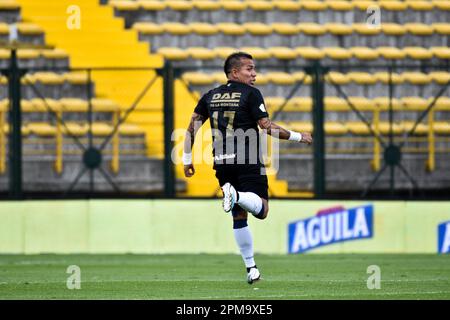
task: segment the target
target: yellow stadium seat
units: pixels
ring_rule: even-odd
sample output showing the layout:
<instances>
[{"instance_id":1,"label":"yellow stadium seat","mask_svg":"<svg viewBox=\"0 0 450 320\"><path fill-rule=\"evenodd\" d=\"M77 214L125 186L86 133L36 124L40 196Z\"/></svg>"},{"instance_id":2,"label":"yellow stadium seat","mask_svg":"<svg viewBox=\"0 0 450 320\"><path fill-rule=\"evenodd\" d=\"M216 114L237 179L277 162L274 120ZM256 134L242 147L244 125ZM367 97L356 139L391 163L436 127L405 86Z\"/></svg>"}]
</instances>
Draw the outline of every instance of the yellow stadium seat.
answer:
<instances>
[{"instance_id":1,"label":"yellow stadium seat","mask_svg":"<svg viewBox=\"0 0 450 320\"><path fill-rule=\"evenodd\" d=\"M450 9L450 2L448 1L436 0L432 0L432 3L434 7L440 10L447 11L449 11Z\"/></svg>"},{"instance_id":2,"label":"yellow stadium seat","mask_svg":"<svg viewBox=\"0 0 450 320\"><path fill-rule=\"evenodd\" d=\"M9 33L9 25L5 23L1 22L0 25L0 34L3 35L8 35Z\"/></svg>"},{"instance_id":3,"label":"yellow stadium seat","mask_svg":"<svg viewBox=\"0 0 450 320\"><path fill-rule=\"evenodd\" d=\"M193 4L191 1L171 0L166 0L167 7L173 10L180 11L188 11L193 9Z\"/></svg>"},{"instance_id":4,"label":"yellow stadium seat","mask_svg":"<svg viewBox=\"0 0 450 320\"><path fill-rule=\"evenodd\" d=\"M285 100L285 98L283 97L273 97L269 96L264 99L265 102L269 111L272 112L276 111L284 104Z\"/></svg>"},{"instance_id":5,"label":"yellow stadium seat","mask_svg":"<svg viewBox=\"0 0 450 320\"><path fill-rule=\"evenodd\" d=\"M450 59L450 48L448 47L430 47L430 49L429 49L433 54L436 57L440 59Z\"/></svg>"},{"instance_id":6,"label":"yellow stadium seat","mask_svg":"<svg viewBox=\"0 0 450 320\"><path fill-rule=\"evenodd\" d=\"M408 7L406 3L401 1L385 0L380 0L378 3L382 9L390 11L403 11L407 10Z\"/></svg>"},{"instance_id":7,"label":"yellow stadium seat","mask_svg":"<svg viewBox=\"0 0 450 320\"><path fill-rule=\"evenodd\" d=\"M142 34L154 35L155 34L161 34L165 31L163 26L162 25L149 22L136 22L138 23L134 23L132 28Z\"/></svg>"},{"instance_id":8,"label":"yellow stadium seat","mask_svg":"<svg viewBox=\"0 0 450 320\"><path fill-rule=\"evenodd\" d=\"M207 23L202 23L196 22L194 23L190 23L189 26L193 32L194 32L201 35L213 35L218 33L219 31L218 27L214 25Z\"/></svg>"},{"instance_id":9,"label":"yellow stadium seat","mask_svg":"<svg viewBox=\"0 0 450 320\"><path fill-rule=\"evenodd\" d=\"M181 23L175 22L167 22L162 24L164 31L175 35L184 35L188 34L192 32L191 28L187 25Z\"/></svg>"},{"instance_id":10,"label":"yellow stadium seat","mask_svg":"<svg viewBox=\"0 0 450 320\"><path fill-rule=\"evenodd\" d=\"M16 10L20 9L20 6L18 2L14 0L2 0L4 1L0 1L0 10Z\"/></svg>"},{"instance_id":11,"label":"yellow stadium seat","mask_svg":"<svg viewBox=\"0 0 450 320\"><path fill-rule=\"evenodd\" d=\"M269 83L269 77L267 75L259 73L256 78L255 84L258 85L265 85Z\"/></svg>"},{"instance_id":12,"label":"yellow stadium seat","mask_svg":"<svg viewBox=\"0 0 450 320\"><path fill-rule=\"evenodd\" d=\"M353 7L358 9L361 11L368 11L366 10L370 7L373 7L377 5L377 1L359 0L353 0L352 3L353 3Z\"/></svg>"},{"instance_id":13,"label":"yellow stadium seat","mask_svg":"<svg viewBox=\"0 0 450 320\"><path fill-rule=\"evenodd\" d=\"M55 136L56 132L56 128L47 123L35 122L31 123L26 124L28 129L29 129L31 134L35 134L39 136Z\"/></svg>"},{"instance_id":14,"label":"yellow stadium seat","mask_svg":"<svg viewBox=\"0 0 450 320\"><path fill-rule=\"evenodd\" d=\"M272 57L271 53L267 50L263 48L257 47L243 47L239 50L245 52L246 52L252 55L254 59L259 60L263 60L268 59Z\"/></svg>"},{"instance_id":15,"label":"yellow stadium seat","mask_svg":"<svg viewBox=\"0 0 450 320\"><path fill-rule=\"evenodd\" d=\"M278 1L274 3L274 7L279 10L286 11L298 11L301 9L301 5L299 2L295 1L292 1L287 0L283 1Z\"/></svg>"},{"instance_id":16,"label":"yellow stadium seat","mask_svg":"<svg viewBox=\"0 0 450 320\"><path fill-rule=\"evenodd\" d=\"M89 128L88 124L84 123L83 124L79 123L71 122L65 122L65 124L62 128L62 130L63 134L68 135L75 136L79 137L88 134L89 130Z\"/></svg>"},{"instance_id":17,"label":"yellow stadium seat","mask_svg":"<svg viewBox=\"0 0 450 320\"><path fill-rule=\"evenodd\" d=\"M327 56L332 59L337 60L343 60L350 59L352 56L351 52L349 50L339 47L325 47L321 49L325 54Z\"/></svg>"},{"instance_id":18,"label":"yellow stadium seat","mask_svg":"<svg viewBox=\"0 0 450 320\"><path fill-rule=\"evenodd\" d=\"M423 73L419 72L402 72L402 77L405 81L415 85L425 85L430 83L432 79L431 78L428 74Z\"/></svg>"},{"instance_id":19,"label":"yellow stadium seat","mask_svg":"<svg viewBox=\"0 0 450 320\"><path fill-rule=\"evenodd\" d=\"M341 23L325 23L324 26L327 32L336 35L349 35L353 33L353 29L350 25Z\"/></svg>"},{"instance_id":20,"label":"yellow stadium seat","mask_svg":"<svg viewBox=\"0 0 450 320\"><path fill-rule=\"evenodd\" d=\"M370 26L365 23L353 23L352 25L353 31L359 34L364 35L378 35L381 31L381 25L379 28Z\"/></svg>"},{"instance_id":21,"label":"yellow stadium seat","mask_svg":"<svg viewBox=\"0 0 450 320\"><path fill-rule=\"evenodd\" d=\"M325 77L325 79L327 82L339 85L344 85L349 83L350 81L349 77L346 76L348 75L338 72L332 71L328 73L327 73Z\"/></svg>"},{"instance_id":22,"label":"yellow stadium seat","mask_svg":"<svg viewBox=\"0 0 450 320\"><path fill-rule=\"evenodd\" d=\"M311 1L307 0L309 1L302 1L301 3L302 9L312 11L323 11L327 9L328 7L326 3L321 1Z\"/></svg>"},{"instance_id":23,"label":"yellow stadium seat","mask_svg":"<svg viewBox=\"0 0 450 320\"><path fill-rule=\"evenodd\" d=\"M135 11L139 10L139 3L135 2L136 1L117 0L112 0L108 3L112 6L117 9L121 11Z\"/></svg>"},{"instance_id":24,"label":"yellow stadium seat","mask_svg":"<svg viewBox=\"0 0 450 320\"><path fill-rule=\"evenodd\" d=\"M450 111L450 97L442 96L440 96L436 101L434 106L435 110L441 110ZM430 97L427 101L428 105L429 105L433 102L435 98L434 97ZM450 122L448 122L449 123L450 125Z\"/></svg>"},{"instance_id":25,"label":"yellow stadium seat","mask_svg":"<svg viewBox=\"0 0 450 320\"><path fill-rule=\"evenodd\" d=\"M345 125L339 122L331 121L327 121L326 123L325 121L324 127L325 133L329 135L345 135L348 131Z\"/></svg>"},{"instance_id":26,"label":"yellow stadium seat","mask_svg":"<svg viewBox=\"0 0 450 320\"><path fill-rule=\"evenodd\" d=\"M432 52L424 48L420 47L404 47L403 50L404 53L409 57L413 59L423 60L427 59L431 59L433 56Z\"/></svg>"},{"instance_id":27,"label":"yellow stadium seat","mask_svg":"<svg viewBox=\"0 0 450 320\"><path fill-rule=\"evenodd\" d=\"M129 136L138 136L143 135L147 132L143 128L135 124L123 123L119 126L119 134Z\"/></svg>"},{"instance_id":28,"label":"yellow stadium seat","mask_svg":"<svg viewBox=\"0 0 450 320\"><path fill-rule=\"evenodd\" d=\"M372 98L376 106L381 110L388 110L392 104L393 111L394 110L399 110L403 109L403 105L399 99L395 98L390 99L390 98L386 96Z\"/></svg>"},{"instance_id":29,"label":"yellow stadium seat","mask_svg":"<svg viewBox=\"0 0 450 320\"><path fill-rule=\"evenodd\" d=\"M41 53L37 50L33 49L18 49L17 52L17 57L20 59L34 59L39 58L40 54Z\"/></svg>"},{"instance_id":30,"label":"yellow stadium seat","mask_svg":"<svg viewBox=\"0 0 450 320\"><path fill-rule=\"evenodd\" d=\"M232 47L216 47L212 49L218 57L222 59L226 59L229 55L237 51L238 50Z\"/></svg>"},{"instance_id":31,"label":"yellow stadium seat","mask_svg":"<svg viewBox=\"0 0 450 320\"><path fill-rule=\"evenodd\" d=\"M266 1L252 1L248 3L248 8L249 8L255 11L269 11L274 9L274 6L272 2Z\"/></svg>"},{"instance_id":32,"label":"yellow stadium seat","mask_svg":"<svg viewBox=\"0 0 450 320\"><path fill-rule=\"evenodd\" d=\"M268 48L268 50L272 55L274 57L281 60L291 60L297 58L297 54L296 51L290 48L286 47L272 47Z\"/></svg>"},{"instance_id":33,"label":"yellow stadium seat","mask_svg":"<svg viewBox=\"0 0 450 320\"><path fill-rule=\"evenodd\" d=\"M436 121L433 126L434 132L440 135L449 135L450 133L450 123L446 122L438 121Z\"/></svg>"},{"instance_id":34,"label":"yellow stadium seat","mask_svg":"<svg viewBox=\"0 0 450 320\"><path fill-rule=\"evenodd\" d=\"M8 81L7 77L6 77L2 75L0 75L0 85L5 85L9 82ZM3 100L1 100L0 103L1 104Z\"/></svg>"},{"instance_id":35,"label":"yellow stadium seat","mask_svg":"<svg viewBox=\"0 0 450 320\"><path fill-rule=\"evenodd\" d=\"M433 4L429 1L411 0L405 0L406 3L410 9L417 11L429 11L433 9L434 8Z\"/></svg>"},{"instance_id":36,"label":"yellow stadium seat","mask_svg":"<svg viewBox=\"0 0 450 320\"><path fill-rule=\"evenodd\" d=\"M307 35L311 35L316 36L325 34L327 31L325 27L323 25L315 23L307 22L303 23L298 23L297 26L301 32Z\"/></svg>"},{"instance_id":37,"label":"yellow stadium seat","mask_svg":"<svg viewBox=\"0 0 450 320\"><path fill-rule=\"evenodd\" d=\"M88 109L89 105L87 101L85 100L80 99L76 98L64 98L59 100L61 104L63 110L69 112L86 112Z\"/></svg>"},{"instance_id":38,"label":"yellow stadium seat","mask_svg":"<svg viewBox=\"0 0 450 320\"><path fill-rule=\"evenodd\" d=\"M311 122L301 121L293 121L289 123L289 127L293 130L300 132L313 132L313 126Z\"/></svg>"},{"instance_id":39,"label":"yellow stadium seat","mask_svg":"<svg viewBox=\"0 0 450 320\"><path fill-rule=\"evenodd\" d=\"M91 100L92 110L98 112L113 112L118 111L120 110L120 106L114 101L109 99L103 98L94 98L92 99Z\"/></svg>"},{"instance_id":40,"label":"yellow stadium seat","mask_svg":"<svg viewBox=\"0 0 450 320\"><path fill-rule=\"evenodd\" d=\"M299 33L300 32L300 28L297 25L288 23L272 23L271 26L273 29L273 31L279 34L286 35L295 35Z\"/></svg>"},{"instance_id":41,"label":"yellow stadium seat","mask_svg":"<svg viewBox=\"0 0 450 320\"><path fill-rule=\"evenodd\" d=\"M407 33L407 30L405 26L395 23L382 23L381 26L382 32L387 35L401 36Z\"/></svg>"},{"instance_id":42,"label":"yellow stadium seat","mask_svg":"<svg viewBox=\"0 0 450 320\"><path fill-rule=\"evenodd\" d=\"M232 35L236 36L238 35L242 35L246 33L246 29L241 25L234 23L217 23L216 25L220 32L227 35Z\"/></svg>"},{"instance_id":43,"label":"yellow stadium seat","mask_svg":"<svg viewBox=\"0 0 450 320\"><path fill-rule=\"evenodd\" d=\"M152 11L161 11L165 9L167 5L165 4L167 3L155 0L137 0L139 6L145 10Z\"/></svg>"},{"instance_id":44,"label":"yellow stadium seat","mask_svg":"<svg viewBox=\"0 0 450 320\"><path fill-rule=\"evenodd\" d=\"M227 80L226 76L224 72L215 72L211 74L215 82L223 84L227 82ZM259 76L258 74L257 79Z\"/></svg>"},{"instance_id":45,"label":"yellow stadium seat","mask_svg":"<svg viewBox=\"0 0 450 320\"><path fill-rule=\"evenodd\" d=\"M106 123L94 122L92 125L92 131L95 136L109 136L113 131L113 127L110 125Z\"/></svg>"},{"instance_id":46,"label":"yellow stadium seat","mask_svg":"<svg viewBox=\"0 0 450 320\"><path fill-rule=\"evenodd\" d=\"M439 34L446 35L450 35L450 23L433 23L432 26L437 33Z\"/></svg>"},{"instance_id":47,"label":"yellow stadium seat","mask_svg":"<svg viewBox=\"0 0 450 320\"><path fill-rule=\"evenodd\" d=\"M27 35L40 35L44 33L43 29L38 25L33 23L19 22L21 23L17 23L17 29L19 33Z\"/></svg>"},{"instance_id":48,"label":"yellow stadium seat","mask_svg":"<svg viewBox=\"0 0 450 320\"><path fill-rule=\"evenodd\" d=\"M269 25L257 22L248 22L250 23L245 23L242 25L245 29L245 30L253 35L267 35L271 34L273 30L271 26Z\"/></svg>"},{"instance_id":49,"label":"yellow stadium seat","mask_svg":"<svg viewBox=\"0 0 450 320\"><path fill-rule=\"evenodd\" d=\"M0 60L7 59L9 59L11 54L10 50L6 49L4 49L0 48Z\"/></svg>"},{"instance_id":50,"label":"yellow stadium seat","mask_svg":"<svg viewBox=\"0 0 450 320\"><path fill-rule=\"evenodd\" d=\"M211 75L200 72L186 72L182 75L182 79L188 84L197 85L210 85L214 83L215 81L214 77Z\"/></svg>"},{"instance_id":51,"label":"yellow stadium seat","mask_svg":"<svg viewBox=\"0 0 450 320\"><path fill-rule=\"evenodd\" d=\"M21 135L23 136L27 136L31 133L30 130L27 125L22 125L21 130ZM6 134L10 133L9 132L9 124L5 124L3 128L3 132Z\"/></svg>"},{"instance_id":52,"label":"yellow stadium seat","mask_svg":"<svg viewBox=\"0 0 450 320\"><path fill-rule=\"evenodd\" d=\"M404 80L401 74L395 73L394 72L390 74L387 72L383 71L381 72L375 72L373 75L377 80L385 84L389 84L390 80L392 83L393 84L398 84L403 83Z\"/></svg>"},{"instance_id":53,"label":"yellow stadium seat","mask_svg":"<svg viewBox=\"0 0 450 320\"><path fill-rule=\"evenodd\" d=\"M348 98L350 103L357 109L361 111L372 111L375 109L376 105L374 101L365 97L357 96L351 96L349 97Z\"/></svg>"},{"instance_id":54,"label":"yellow stadium seat","mask_svg":"<svg viewBox=\"0 0 450 320\"><path fill-rule=\"evenodd\" d=\"M312 107L312 101L311 97L292 97L288 102L286 107L288 107L289 108L285 111L292 111L307 112L311 111Z\"/></svg>"},{"instance_id":55,"label":"yellow stadium seat","mask_svg":"<svg viewBox=\"0 0 450 320\"><path fill-rule=\"evenodd\" d=\"M432 71L434 72L430 72L429 75L432 80L433 81L441 85L444 85L450 82L450 74L449 72L441 71Z\"/></svg>"},{"instance_id":56,"label":"yellow stadium seat","mask_svg":"<svg viewBox=\"0 0 450 320\"><path fill-rule=\"evenodd\" d=\"M424 36L428 35L432 35L434 31L433 32L433 27L429 25L421 23L405 23L404 26L409 33L416 35Z\"/></svg>"},{"instance_id":57,"label":"yellow stadium seat","mask_svg":"<svg viewBox=\"0 0 450 320\"><path fill-rule=\"evenodd\" d=\"M64 78L62 75L52 72L35 72L33 76L37 82L42 82L40 83L51 85L55 85L64 83Z\"/></svg>"},{"instance_id":58,"label":"yellow stadium seat","mask_svg":"<svg viewBox=\"0 0 450 320\"><path fill-rule=\"evenodd\" d=\"M404 59L406 55L407 54L400 49L395 47L379 47L376 49L379 53L384 59L393 60L400 59Z\"/></svg>"},{"instance_id":59,"label":"yellow stadium seat","mask_svg":"<svg viewBox=\"0 0 450 320\"><path fill-rule=\"evenodd\" d=\"M403 133L404 131L402 124L400 123L380 122L379 127L380 132L382 135L386 135L390 134L392 127L392 133L395 135L399 135Z\"/></svg>"},{"instance_id":60,"label":"yellow stadium seat","mask_svg":"<svg viewBox=\"0 0 450 320\"><path fill-rule=\"evenodd\" d=\"M30 84L34 84L36 82L36 78L33 74L29 73L27 74L21 78L21 84L26 85Z\"/></svg>"},{"instance_id":61,"label":"yellow stadium seat","mask_svg":"<svg viewBox=\"0 0 450 320\"><path fill-rule=\"evenodd\" d=\"M219 0L219 2L224 10L231 11L243 11L247 9L248 5L247 3L239 1L221 0Z\"/></svg>"},{"instance_id":62,"label":"yellow stadium seat","mask_svg":"<svg viewBox=\"0 0 450 320\"><path fill-rule=\"evenodd\" d=\"M428 124L420 123L416 125L415 121L404 121L401 123L402 129L403 127L404 132L409 132L411 131L413 127L415 127L413 135L427 135L429 132Z\"/></svg>"},{"instance_id":63,"label":"yellow stadium seat","mask_svg":"<svg viewBox=\"0 0 450 320\"><path fill-rule=\"evenodd\" d=\"M419 110L423 110L427 108L428 104L427 100L421 97L413 96L406 96L406 97L399 98L401 102L406 109Z\"/></svg>"},{"instance_id":64,"label":"yellow stadium seat","mask_svg":"<svg viewBox=\"0 0 450 320\"><path fill-rule=\"evenodd\" d=\"M366 123L362 122L354 121L349 121L344 124L349 132L355 135L370 135L371 133L370 129L369 128Z\"/></svg>"},{"instance_id":65,"label":"yellow stadium seat","mask_svg":"<svg viewBox=\"0 0 450 320\"><path fill-rule=\"evenodd\" d=\"M305 85L311 84L312 80L311 76L307 74L305 75L306 74L302 71L295 71L297 72L293 72L292 75L297 82L303 81L303 84L307 84Z\"/></svg>"},{"instance_id":66,"label":"yellow stadium seat","mask_svg":"<svg viewBox=\"0 0 450 320\"><path fill-rule=\"evenodd\" d=\"M328 6L330 10L331 9L334 11L349 11L353 10L353 3L349 1L335 0L325 0L325 2Z\"/></svg>"},{"instance_id":67,"label":"yellow stadium seat","mask_svg":"<svg viewBox=\"0 0 450 320\"><path fill-rule=\"evenodd\" d=\"M163 55L166 59L173 60L186 60L189 56L189 54L185 51L179 48L175 47L162 47L158 49L157 53Z\"/></svg>"},{"instance_id":68,"label":"yellow stadium seat","mask_svg":"<svg viewBox=\"0 0 450 320\"><path fill-rule=\"evenodd\" d=\"M44 57L48 59L63 59L68 58L68 54L65 50L57 48L53 49L46 49L40 50L40 54Z\"/></svg>"},{"instance_id":69,"label":"yellow stadium seat","mask_svg":"<svg viewBox=\"0 0 450 320\"><path fill-rule=\"evenodd\" d=\"M275 84L280 85L293 85L295 82L295 78L291 75L289 73L283 72L269 72L265 75L269 78L269 81Z\"/></svg>"},{"instance_id":70,"label":"yellow stadium seat","mask_svg":"<svg viewBox=\"0 0 450 320\"><path fill-rule=\"evenodd\" d=\"M331 96L329 96L324 98L324 103L326 110L331 111L338 111L347 110L348 108L348 102L343 99L339 97Z\"/></svg>"},{"instance_id":71,"label":"yellow stadium seat","mask_svg":"<svg viewBox=\"0 0 450 320\"><path fill-rule=\"evenodd\" d=\"M221 7L220 3L219 3L215 1L206 1L204 0L200 1L196 0L192 0L192 2L195 8L202 11L215 11L220 9Z\"/></svg>"},{"instance_id":72,"label":"yellow stadium seat","mask_svg":"<svg viewBox=\"0 0 450 320\"><path fill-rule=\"evenodd\" d=\"M350 49L349 47L349 52L356 58L360 60L374 60L378 59L380 54L375 50L371 48L365 47L351 47Z\"/></svg>"},{"instance_id":73,"label":"yellow stadium seat","mask_svg":"<svg viewBox=\"0 0 450 320\"><path fill-rule=\"evenodd\" d=\"M87 84L88 82L88 76L87 72L70 72L63 74L63 77L66 82L67 81L72 84Z\"/></svg>"},{"instance_id":74,"label":"yellow stadium seat","mask_svg":"<svg viewBox=\"0 0 450 320\"><path fill-rule=\"evenodd\" d=\"M208 60L215 59L216 57L216 53L212 50L207 48L201 47L191 47L186 49L186 51L189 55L191 57L194 59L203 60Z\"/></svg>"},{"instance_id":75,"label":"yellow stadium seat","mask_svg":"<svg viewBox=\"0 0 450 320\"><path fill-rule=\"evenodd\" d=\"M59 112L63 110L63 108L62 103L58 100L47 98L44 100L39 98L35 98L28 101L26 100L22 100L21 103L21 107L24 112L48 112L49 110L52 112Z\"/></svg>"},{"instance_id":76,"label":"yellow stadium seat","mask_svg":"<svg viewBox=\"0 0 450 320\"><path fill-rule=\"evenodd\" d=\"M366 72L362 72L354 71L356 72L351 72L347 73L347 77L352 81L358 84L365 85L371 85L376 83L377 81L377 79L371 74Z\"/></svg>"},{"instance_id":77,"label":"yellow stadium seat","mask_svg":"<svg viewBox=\"0 0 450 320\"><path fill-rule=\"evenodd\" d=\"M324 58L325 56L324 52L322 52L319 48L311 47L296 47L295 50L298 54L301 57L305 59L312 60L318 60Z\"/></svg>"}]
</instances>

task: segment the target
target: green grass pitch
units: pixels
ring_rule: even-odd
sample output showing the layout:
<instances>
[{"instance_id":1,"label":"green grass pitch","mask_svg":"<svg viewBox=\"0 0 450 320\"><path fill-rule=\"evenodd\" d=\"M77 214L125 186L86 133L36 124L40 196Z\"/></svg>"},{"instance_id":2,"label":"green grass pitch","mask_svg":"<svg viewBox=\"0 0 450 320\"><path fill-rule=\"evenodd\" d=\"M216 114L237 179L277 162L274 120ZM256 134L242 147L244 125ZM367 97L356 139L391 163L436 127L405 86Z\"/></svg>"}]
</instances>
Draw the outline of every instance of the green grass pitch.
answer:
<instances>
[{"instance_id":1,"label":"green grass pitch","mask_svg":"<svg viewBox=\"0 0 450 320\"><path fill-rule=\"evenodd\" d=\"M333 254L325 255L314 254L298 255L256 255L256 260L264 279L252 285L246 284L246 275L240 255L181 255L0 255L0 299L194 299L272 299L450 299L450 255L397 255L391 254L375 255L357 254L337 255ZM66 283L70 274L66 273L69 265L78 265L81 270L81 289L68 289ZM369 290L366 282L371 275L366 272L369 265L378 265L381 270L381 288Z\"/></svg>"}]
</instances>

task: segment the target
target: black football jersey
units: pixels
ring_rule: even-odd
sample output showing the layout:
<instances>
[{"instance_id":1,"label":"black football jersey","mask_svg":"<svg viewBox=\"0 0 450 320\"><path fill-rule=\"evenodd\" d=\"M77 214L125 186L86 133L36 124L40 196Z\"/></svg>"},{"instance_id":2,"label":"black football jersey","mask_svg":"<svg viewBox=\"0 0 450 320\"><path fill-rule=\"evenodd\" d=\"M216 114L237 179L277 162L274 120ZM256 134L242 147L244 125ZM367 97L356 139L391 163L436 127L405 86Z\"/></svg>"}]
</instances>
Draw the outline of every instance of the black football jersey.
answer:
<instances>
[{"instance_id":1,"label":"black football jersey","mask_svg":"<svg viewBox=\"0 0 450 320\"><path fill-rule=\"evenodd\" d=\"M256 88L246 84L234 81L228 81L228 83L215 88L202 96L194 112L210 119L211 128L213 132L213 145L214 167L218 165L251 164L256 164L261 165L260 152L260 140L257 120L268 116L263 97L260 91Z\"/></svg>"}]
</instances>

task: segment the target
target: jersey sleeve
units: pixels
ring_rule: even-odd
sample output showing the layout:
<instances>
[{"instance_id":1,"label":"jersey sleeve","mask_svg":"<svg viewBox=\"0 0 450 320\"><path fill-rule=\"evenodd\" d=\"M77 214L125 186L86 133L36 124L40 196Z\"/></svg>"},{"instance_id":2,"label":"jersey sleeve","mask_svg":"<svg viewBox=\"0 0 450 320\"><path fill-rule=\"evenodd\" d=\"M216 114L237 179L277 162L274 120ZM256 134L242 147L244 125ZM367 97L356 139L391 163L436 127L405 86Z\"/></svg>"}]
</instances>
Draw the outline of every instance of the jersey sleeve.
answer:
<instances>
[{"instance_id":1,"label":"jersey sleeve","mask_svg":"<svg viewBox=\"0 0 450 320\"><path fill-rule=\"evenodd\" d=\"M206 95L204 95L200 100L194 110L194 112L198 114L203 116L205 120L209 118L209 114L207 106L206 97Z\"/></svg>"},{"instance_id":2,"label":"jersey sleeve","mask_svg":"<svg viewBox=\"0 0 450 320\"><path fill-rule=\"evenodd\" d=\"M269 116L267 112L264 100L262 95L259 90L252 90L252 91L249 97L249 106L250 112L252 116L255 121L265 117L269 117Z\"/></svg>"}]
</instances>

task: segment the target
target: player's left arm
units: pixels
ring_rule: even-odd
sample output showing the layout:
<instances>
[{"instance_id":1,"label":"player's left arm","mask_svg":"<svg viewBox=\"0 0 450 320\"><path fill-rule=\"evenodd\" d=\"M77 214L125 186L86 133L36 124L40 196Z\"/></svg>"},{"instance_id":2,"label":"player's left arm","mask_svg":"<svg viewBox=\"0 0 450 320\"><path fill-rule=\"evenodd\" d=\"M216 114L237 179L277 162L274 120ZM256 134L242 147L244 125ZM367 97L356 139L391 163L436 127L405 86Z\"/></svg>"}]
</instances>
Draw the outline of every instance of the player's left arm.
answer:
<instances>
[{"instance_id":1,"label":"player's left arm","mask_svg":"<svg viewBox=\"0 0 450 320\"><path fill-rule=\"evenodd\" d=\"M184 143L183 156L184 172L186 177L190 177L195 174L195 170L192 161L192 148L195 140L195 136L197 132L206 120L207 118L195 112L193 112L188 128L187 127Z\"/></svg>"},{"instance_id":2,"label":"player's left arm","mask_svg":"<svg viewBox=\"0 0 450 320\"><path fill-rule=\"evenodd\" d=\"M257 121L260 128L267 131L269 135L278 137L279 139L296 141L308 144L309 146L312 142L312 137L311 133L307 132L296 132L288 130L271 121L268 117L263 117Z\"/></svg>"}]
</instances>

